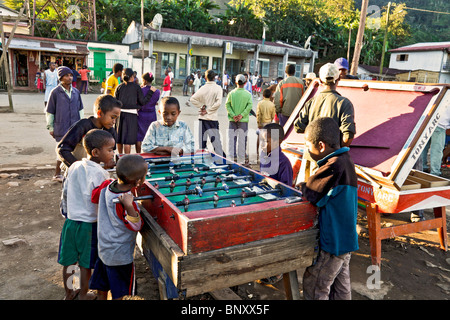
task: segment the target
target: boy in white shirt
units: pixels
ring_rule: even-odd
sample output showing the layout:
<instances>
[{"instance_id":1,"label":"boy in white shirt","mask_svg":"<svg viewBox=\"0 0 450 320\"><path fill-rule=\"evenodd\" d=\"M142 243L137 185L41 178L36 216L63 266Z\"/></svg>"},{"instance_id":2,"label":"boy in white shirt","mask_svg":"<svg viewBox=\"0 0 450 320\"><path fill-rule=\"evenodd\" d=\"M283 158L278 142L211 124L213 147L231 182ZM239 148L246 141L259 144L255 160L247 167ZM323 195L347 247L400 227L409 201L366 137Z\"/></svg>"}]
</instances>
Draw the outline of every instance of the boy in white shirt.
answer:
<instances>
[{"instance_id":1,"label":"boy in white shirt","mask_svg":"<svg viewBox=\"0 0 450 320\"><path fill-rule=\"evenodd\" d=\"M83 139L83 145L89 157L73 163L68 170L67 179L64 185L62 199L67 201L67 216L61 234L58 258L58 263L63 265L63 280L66 293L65 300L73 300L79 294L80 300L94 299L95 295L88 292L89 280L97 258L97 205L91 202L91 194L93 189L110 177L108 173L99 163L113 163L115 142L113 136L107 131L99 129L94 129L89 131ZM79 292L74 291L70 282L74 269L69 267L78 264L80 268L80 288Z\"/></svg>"}]
</instances>

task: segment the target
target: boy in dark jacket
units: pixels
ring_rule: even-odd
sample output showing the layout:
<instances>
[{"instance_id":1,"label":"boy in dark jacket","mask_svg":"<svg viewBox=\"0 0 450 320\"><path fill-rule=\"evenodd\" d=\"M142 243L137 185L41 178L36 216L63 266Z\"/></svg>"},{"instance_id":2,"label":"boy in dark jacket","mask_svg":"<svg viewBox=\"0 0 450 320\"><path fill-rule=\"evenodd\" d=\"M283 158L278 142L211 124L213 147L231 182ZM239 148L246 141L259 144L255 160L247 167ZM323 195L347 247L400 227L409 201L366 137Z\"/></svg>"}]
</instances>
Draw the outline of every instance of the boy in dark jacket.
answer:
<instances>
[{"instance_id":1,"label":"boy in dark jacket","mask_svg":"<svg viewBox=\"0 0 450 320\"><path fill-rule=\"evenodd\" d=\"M313 160L317 162L319 168L314 175L310 176L307 182L303 182L299 185L304 197L319 208L319 225L320 233L318 257L314 264L306 269L303 280L304 294L305 299L320 299L347 300L351 299L351 292L349 263L352 251L358 250L358 238L356 230L357 208L357 178L353 162L348 153L349 147L340 147L340 133L338 125L332 118L322 117L310 122L305 131L305 144Z\"/></svg>"}]
</instances>

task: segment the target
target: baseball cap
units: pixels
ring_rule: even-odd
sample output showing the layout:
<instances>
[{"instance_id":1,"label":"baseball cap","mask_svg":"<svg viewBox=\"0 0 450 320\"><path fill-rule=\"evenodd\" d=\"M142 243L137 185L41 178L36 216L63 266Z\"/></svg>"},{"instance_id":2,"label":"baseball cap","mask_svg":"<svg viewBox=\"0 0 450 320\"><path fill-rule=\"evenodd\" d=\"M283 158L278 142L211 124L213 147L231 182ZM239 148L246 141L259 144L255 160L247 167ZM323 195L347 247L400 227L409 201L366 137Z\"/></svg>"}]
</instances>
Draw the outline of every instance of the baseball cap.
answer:
<instances>
[{"instance_id":1,"label":"baseball cap","mask_svg":"<svg viewBox=\"0 0 450 320\"><path fill-rule=\"evenodd\" d=\"M348 70L349 68L349 64L347 60L347 59L341 57L341 58L336 59L334 63L338 68L339 69L344 69Z\"/></svg>"},{"instance_id":2,"label":"baseball cap","mask_svg":"<svg viewBox=\"0 0 450 320\"><path fill-rule=\"evenodd\" d=\"M311 80L316 78L317 77L315 73L313 72L309 72L311 73L307 73L306 77L303 79L307 80Z\"/></svg>"},{"instance_id":3,"label":"baseball cap","mask_svg":"<svg viewBox=\"0 0 450 320\"><path fill-rule=\"evenodd\" d=\"M244 75L242 74L238 74L236 77L236 82L242 81L240 82L244 83L246 82L246 79Z\"/></svg>"},{"instance_id":4,"label":"baseball cap","mask_svg":"<svg viewBox=\"0 0 450 320\"><path fill-rule=\"evenodd\" d=\"M320 68L319 73L319 77L322 82L326 82L330 80L330 78L334 81L338 79L340 75L339 69L338 68L335 64L329 63L327 63Z\"/></svg>"}]
</instances>

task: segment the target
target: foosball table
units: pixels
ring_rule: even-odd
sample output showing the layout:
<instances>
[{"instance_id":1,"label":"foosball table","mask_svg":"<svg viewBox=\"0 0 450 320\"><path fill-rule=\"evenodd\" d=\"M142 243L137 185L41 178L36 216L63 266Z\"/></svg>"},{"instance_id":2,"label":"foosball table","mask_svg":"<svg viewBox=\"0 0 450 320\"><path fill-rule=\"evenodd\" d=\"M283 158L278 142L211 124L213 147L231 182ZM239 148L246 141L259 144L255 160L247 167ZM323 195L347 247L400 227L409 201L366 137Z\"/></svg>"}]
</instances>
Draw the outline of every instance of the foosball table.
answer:
<instances>
[{"instance_id":1,"label":"foosball table","mask_svg":"<svg viewBox=\"0 0 450 320\"><path fill-rule=\"evenodd\" d=\"M258 172L224 159L217 155L202 151L194 154L173 158L141 153L147 162L149 168L145 183L137 191L136 198L141 204L144 226L138 238L138 243L160 285L160 294L164 298L187 297L228 287L279 274L285 274L284 281L288 296L297 298L299 291L295 270L311 265L317 240L318 231L316 225L317 209L308 202L303 200L298 190L262 175Z\"/></svg>"},{"instance_id":2,"label":"foosball table","mask_svg":"<svg viewBox=\"0 0 450 320\"><path fill-rule=\"evenodd\" d=\"M440 84L423 84L392 82L352 80L341 80L336 90L353 103L357 133L350 147L350 155L355 164L356 172L358 176L358 204L366 211L369 230L372 264L380 266L381 260L381 240L431 229L437 229L441 248L447 250L446 206L450 205L450 180L414 169L427 143L444 113L450 104L450 85ZM294 177L297 178L304 149L304 134L295 132L294 123L305 103L323 89L317 78L309 87L284 127L286 137L281 148L290 160L294 170ZM381 215L411 212L426 209L434 209L434 219L381 228Z\"/></svg>"}]
</instances>

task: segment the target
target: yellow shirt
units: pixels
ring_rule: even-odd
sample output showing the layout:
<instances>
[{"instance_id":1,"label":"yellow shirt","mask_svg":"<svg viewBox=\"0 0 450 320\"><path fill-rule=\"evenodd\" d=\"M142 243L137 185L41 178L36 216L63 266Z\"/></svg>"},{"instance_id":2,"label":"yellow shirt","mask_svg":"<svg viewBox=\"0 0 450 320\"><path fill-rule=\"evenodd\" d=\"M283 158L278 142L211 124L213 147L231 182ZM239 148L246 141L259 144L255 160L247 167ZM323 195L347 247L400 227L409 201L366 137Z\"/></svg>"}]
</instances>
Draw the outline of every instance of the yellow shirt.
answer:
<instances>
[{"instance_id":1,"label":"yellow shirt","mask_svg":"<svg viewBox=\"0 0 450 320\"><path fill-rule=\"evenodd\" d=\"M265 98L259 102L257 106L256 116L257 120L258 128L259 128L264 124L271 123L273 120L275 116L275 105L269 98Z\"/></svg>"},{"instance_id":2,"label":"yellow shirt","mask_svg":"<svg viewBox=\"0 0 450 320\"><path fill-rule=\"evenodd\" d=\"M115 91L117 87L119 84L119 80L113 75L112 75L108 77L106 84L106 94L109 89L112 92L108 93L113 96L115 96Z\"/></svg>"}]
</instances>

